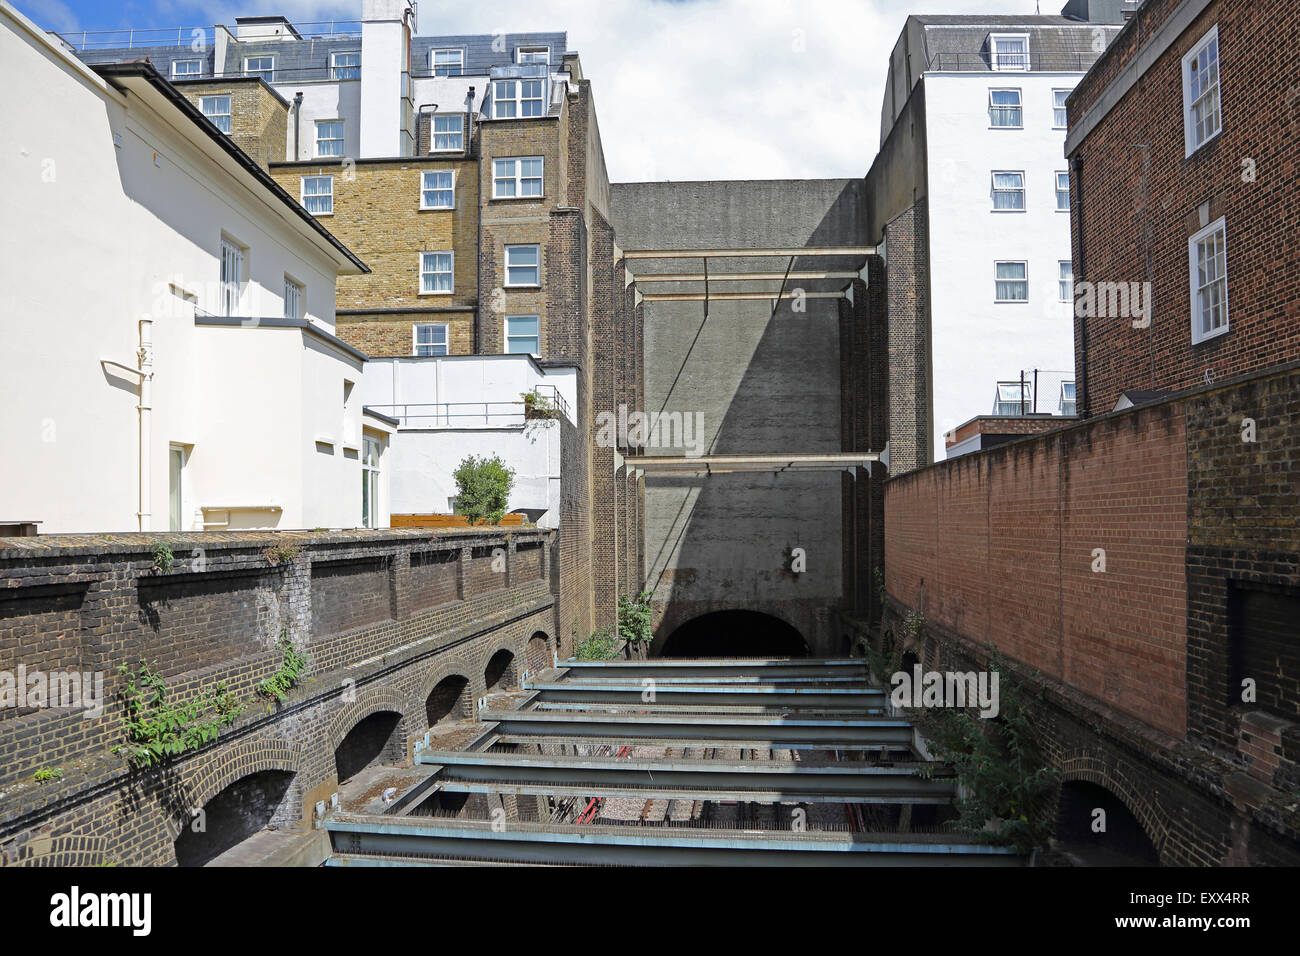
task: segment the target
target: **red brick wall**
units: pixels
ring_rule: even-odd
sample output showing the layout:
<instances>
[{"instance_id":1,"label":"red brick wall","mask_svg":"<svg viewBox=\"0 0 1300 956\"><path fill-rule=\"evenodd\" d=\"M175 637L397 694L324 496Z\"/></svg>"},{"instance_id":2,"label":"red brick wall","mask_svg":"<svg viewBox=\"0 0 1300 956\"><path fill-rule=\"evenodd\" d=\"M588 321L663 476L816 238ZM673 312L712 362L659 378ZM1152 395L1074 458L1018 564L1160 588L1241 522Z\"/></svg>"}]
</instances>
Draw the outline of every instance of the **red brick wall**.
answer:
<instances>
[{"instance_id":1,"label":"red brick wall","mask_svg":"<svg viewBox=\"0 0 1300 956\"><path fill-rule=\"evenodd\" d=\"M1291 42L1300 32L1300 9L1293 4L1218 2L1210 4L1079 145L1071 214L1076 280L1095 282L1152 282L1154 305L1149 329L1133 329L1130 318L1075 318L1076 365L1081 371L1081 410L1094 415L1108 411L1124 389L1188 388L1300 359L1300 258L1294 252L1294 235L1300 223L1300 190L1295 189L1300 138L1300 43ZM1209 221L1226 218L1229 332L1193 346L1187 239L1201 228L1198 208L1209 203ZM1181 59L1216 23L1219 31L1223 133L1185 158ZM1178 5L1172 0L1150 0L1069 100L1070 123L1074 128L1112 79ZM1251 161L1254 181L1243 176L1247 159Z\"/></svg>"},{"instance_id":2,"label":"red brick wall","mask_svg":"<svg viewBox=\"0 0 1300 956\"><path fill-rule=\"evenodd\" d=\"M885 584L892 598L924 613L927 623L977 643L992 642L1005 654L1096 699L1104 709L1123 713L1159 730L1182 736L1185 730L1186 607L1185 548L1187 521L1185 420L1181 403L1169 403L1125 413L943 463L888 481L885 492ZM1093 549L1105 549L1106 572L1093 572Z\"/></svg>"}]
</instances>

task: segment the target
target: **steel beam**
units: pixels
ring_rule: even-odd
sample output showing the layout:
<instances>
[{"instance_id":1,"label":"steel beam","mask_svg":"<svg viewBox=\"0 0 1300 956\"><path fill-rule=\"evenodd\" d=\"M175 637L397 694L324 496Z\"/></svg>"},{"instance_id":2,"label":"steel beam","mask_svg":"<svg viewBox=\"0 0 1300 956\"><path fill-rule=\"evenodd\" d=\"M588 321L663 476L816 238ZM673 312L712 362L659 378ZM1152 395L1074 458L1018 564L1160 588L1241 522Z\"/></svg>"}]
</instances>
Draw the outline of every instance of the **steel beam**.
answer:
<instances>
[{"instance_id":1,"label":"steel beam","mask_svg":"<svg viewBox=\"0 0 1300 956\"><path fill-rule=\"evenodd\" d=\"M633 274L632 278L635 283L710 282L779 281L784 279L793 280L853 280L862 277L858 271L793 271L788 274L781 272L725 273L681 273Z\"/></svg>"},{"instance_id":2,"label":"steel beam","mask_svg":"<svg viewBox=\"0 0 1300 956\"><path fill-rule=\"evenodd\" d=\"M548 737L592 736L623 738L627 740L646 738L705 740L746 740L776 743L831 744L840 749L861 749L875 745L888 745L899 748L912 747L915 733L907 721L887 718L867 718L850 719L733 714L666 715L660 714L577 713L544 711L488 711L480 713L480 721L496 724L495 733L519 736Z\"/></svg>"},{"instance_id":3,"label":"steel beam","mask_svg":"<svg viewBox=\"0 0 1300 956\"><path fill-rule=\"evenodd\" d=\"M582 677L595 676L617 678L667 677L672 676L712 679L718 677L795 678L830 676L861 676L865 681L869 672L867 662L859 660L789 659L700 659L657 658L641 661L561 661L558 666L572 676Z\"/></svg>"},{"instance_id":4,"label":"steel beam","mask_svg":"<svg viewBox=\"0 0 1300 956\"><path fill-rule=\"evenodd\" d=\"M777 299L785 300L796 299L840 299L847 298L845 291L759 292L722 292L712 291L707 293L642 293L642 300L648 302L738 301L765 301Z\"/></svg>"},{"instance_id":5,"label":"steel beam","mask_svg":"<svg viewBox=\"0 0 1300 956\"><path fill-rule=\"evenodd\" d=\"M886 767L859 762L843 762L819 766L792 761L749 761L658 758L652 759L568 755L554 756L514 753L423 751L416 754L416 763L438 768L437 786L452 792L537 794L715 801L851 803L909 803L948 804L955 796L955 784L951 776L923 777L917 774L920 764Z\"/></svg>"},{"instance_id":6,"label":"steel beam","mask_svg":"<svg viewBox=\"0 0 1300 956\"><path fill-rule=\"evenodd\" d=\"M874 255L878 251L876 246L838 246L810 247L799 248L740 248L624 250L622 256L623 260L701 258L759 258L768 257L791 258L842 256L853 257Z\"/></svg>"},{"instance_id":7,"label":"steel beam","mask_svg":"<svg viewBox=\"0 0 1300 956\"><path fill-rule=\"evenodd\" d=\"M599 686L563 682L532 682L527 690L538 692L537 701L642 705L651 709L660 704L731 706L758 706L774 709L835 710L854 712L884 709L886 696L883 690L870 688L742 687L731 685L705 686L684 686L669 684L608 684ZM653 701L646 701L647 695L653 696Z\"/></svg>"},{"instance_id":8,"label":"steel beam","mask_svg":"<svg viewBox=\"0 0 1300 956\"><path fill-rule=\"evenodd\" d=\"M378 861L413 862L429 859L567 865L819 866L1026 865L1027 859L1008 848L953 841L941 834L849 833L598 826L512 822L502 831L492 822L409 817L398 819L381 816L337 813L324 821L336 854L326 865L372 865Z\"/></svg>"}]
</instances>

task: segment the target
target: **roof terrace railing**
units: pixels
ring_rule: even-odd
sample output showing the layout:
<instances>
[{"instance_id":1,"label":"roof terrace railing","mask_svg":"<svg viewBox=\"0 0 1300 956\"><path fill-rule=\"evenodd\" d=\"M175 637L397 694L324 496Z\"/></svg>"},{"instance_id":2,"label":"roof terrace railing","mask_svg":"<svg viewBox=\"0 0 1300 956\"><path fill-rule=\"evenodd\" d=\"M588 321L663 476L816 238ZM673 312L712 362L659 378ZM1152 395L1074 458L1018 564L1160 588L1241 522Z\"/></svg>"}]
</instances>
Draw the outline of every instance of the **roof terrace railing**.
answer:
<instances>
[{"instance_id":1,"label":"roof terrace railing","mask_svg":"<svg viewBox=\"0 0 1300 956\"><path fill-rule=\"evenodd\" d=\"M1013 77L1019 73L1046 72L1086 72L1102 56L1101 52L1089 50L1069 52L999 54L996 69L991 55L987 53L945 52L932 54L929 58L927 69L932 72L986 72Z\"/></svg>"},{"instance_id":2,"label":"roof terrace railing","mask_svg":"<svg viewBox=\"0 0 1300 956\"><path fill-rule=\"evenodd\" d=\"M201 52L213 43L214 26L197 27L139 28L71 32L63 33L52 31L77 51L88 51L123 48L130 49L153 47L190 47L200 40L206 45L194 52ZM330 39L359 37L361 33L361 20L326 20L322 21L292 22L292 26L303 39ZM225 26L233 36L238 36L238 27ZM274 37L258 37L259 42Z\"/></svg>"}]
</instances>

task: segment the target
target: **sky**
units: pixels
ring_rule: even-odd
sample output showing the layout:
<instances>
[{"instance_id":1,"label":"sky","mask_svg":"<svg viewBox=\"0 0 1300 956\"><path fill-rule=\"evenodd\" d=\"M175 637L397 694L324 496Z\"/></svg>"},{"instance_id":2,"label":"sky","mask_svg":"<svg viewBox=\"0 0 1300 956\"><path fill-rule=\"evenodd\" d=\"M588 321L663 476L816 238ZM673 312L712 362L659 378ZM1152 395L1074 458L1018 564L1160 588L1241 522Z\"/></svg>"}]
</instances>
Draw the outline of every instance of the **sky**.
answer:
<instances>
[{"instance_id":1,"label":"sky","mask_svg":"<svg viewBox=\"0 0 1300 956\"><path fill-rule=\"evenodd\" d=\"M1033 14L1037 0L421 0L418 32L423 35L567 30L569 48L580 53L584 74L591 81L611 181L857 177L867 172L878 146L880 109L888 57L908 14ZM360 17L361 0L123 0L11 0L24 14L46 29L63 31L232 25L236 16L282 14L297 22ZM1057 14L1065 0L1040 0L1042 14Z\"/></svg>"}]
</instances>

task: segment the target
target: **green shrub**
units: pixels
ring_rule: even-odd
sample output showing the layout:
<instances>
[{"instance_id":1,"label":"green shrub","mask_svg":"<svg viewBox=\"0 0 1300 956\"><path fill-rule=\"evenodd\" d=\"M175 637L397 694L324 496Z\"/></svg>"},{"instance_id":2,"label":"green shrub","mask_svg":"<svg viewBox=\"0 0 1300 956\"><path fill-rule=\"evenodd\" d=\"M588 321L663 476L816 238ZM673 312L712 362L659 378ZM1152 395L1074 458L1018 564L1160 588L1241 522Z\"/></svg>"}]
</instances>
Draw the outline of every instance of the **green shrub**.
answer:
<instances>
[{"instance_id":1,"label":"green shrub","mask_svg":"<svg viewBox=\"0 0 1300 956\"><path fill-rule=\"evenodd\" d=\"M617 649L617 640L607 631L600 631L592 634L586 639L575 644L575 657L580 661L607 660L613 658Z\"/></svg>"},{"instance_id":2,"label":"green shrub","mask_svg":"<svg viewBox=\"0 0 1300 956\"><path fill-rule=\"evenodd\" d=\"M149 664L141 659L138 670L126 664L119 665L118 670L125 679L121 693L127 710L122 722L129 742L112 748L114 753L124 753L138 767L150 767L189 750L197 750L216 739L221 729L232 724L245 708L228 690L224 681L216 684L213 690L201 693L182 703L170 703L165 680Z\"/></svg>"},{"instance_id":3,"label":"green shrub","mask_svg":"<svg viewBox=\"0 0 1300 956\"><path fill-rule=\"evenodd\" d=\"M160 541L154 543L151 550L153 561L153 568L162 573L169 573L174 563L174 557L171 547L165 542Z\"/></svg>"},{"instance_id":4,"label":"green shrub","mask_svg":"<svg viewBox=\"0 0 1300 956\"><path fill-rule=\"evenodd\" d=\"M504 516L516 472L504 465L499 456L481 457L471 455L464 458L452 474L457 486L457 504L459 512L466 517L471 525L481 523L498 524Z\"/></svg>"},{"instance_id":5,"label":"green shrub","mask_svg":"<svg viewBox=\"0 0 1300 956\"><path fill-rule=\"evenodd\" d=\"M634 600L625 595L619 597L618 608L619 636L631 643L650 642L653 637L650 606L651 592L642 590Z\"/></svg>"},{"instance_id":6,"label":"green shrub","mask_svg":"<svg viewBox=\"0 0 1300 956\"><path fill-rule=\"evenodd\" d=\"M521 393L524 406L526 420L541 419L554 419L558 417L559 411L558 405L554 399L530 391Z\"/></svg>"},{"instance_id":7,"label":"green shrub","mask_svg":"<svg viewBox=\"0 0 1300 956\"><path fill-rule=\"evenodd\" d=\"M39 768L33 775L34 780L38 782L45 782L62 778L63 774L62 770L55 768L47 768Z\"/></svg>"},{"instance_id":8,"label":"green shrub","mask_svg":"<svg viewBox=\"0 0 1300 956\"><path fill-rule=\"evenodd\" d=\"M299 652L291 641L286 628L282 632L278 643L283 655L282 665L276 673L256 685L256 689L259 694L281 701L287 696L287 692L298 683L310 663L309 657Z\"/></svg>"}]
</instances>

